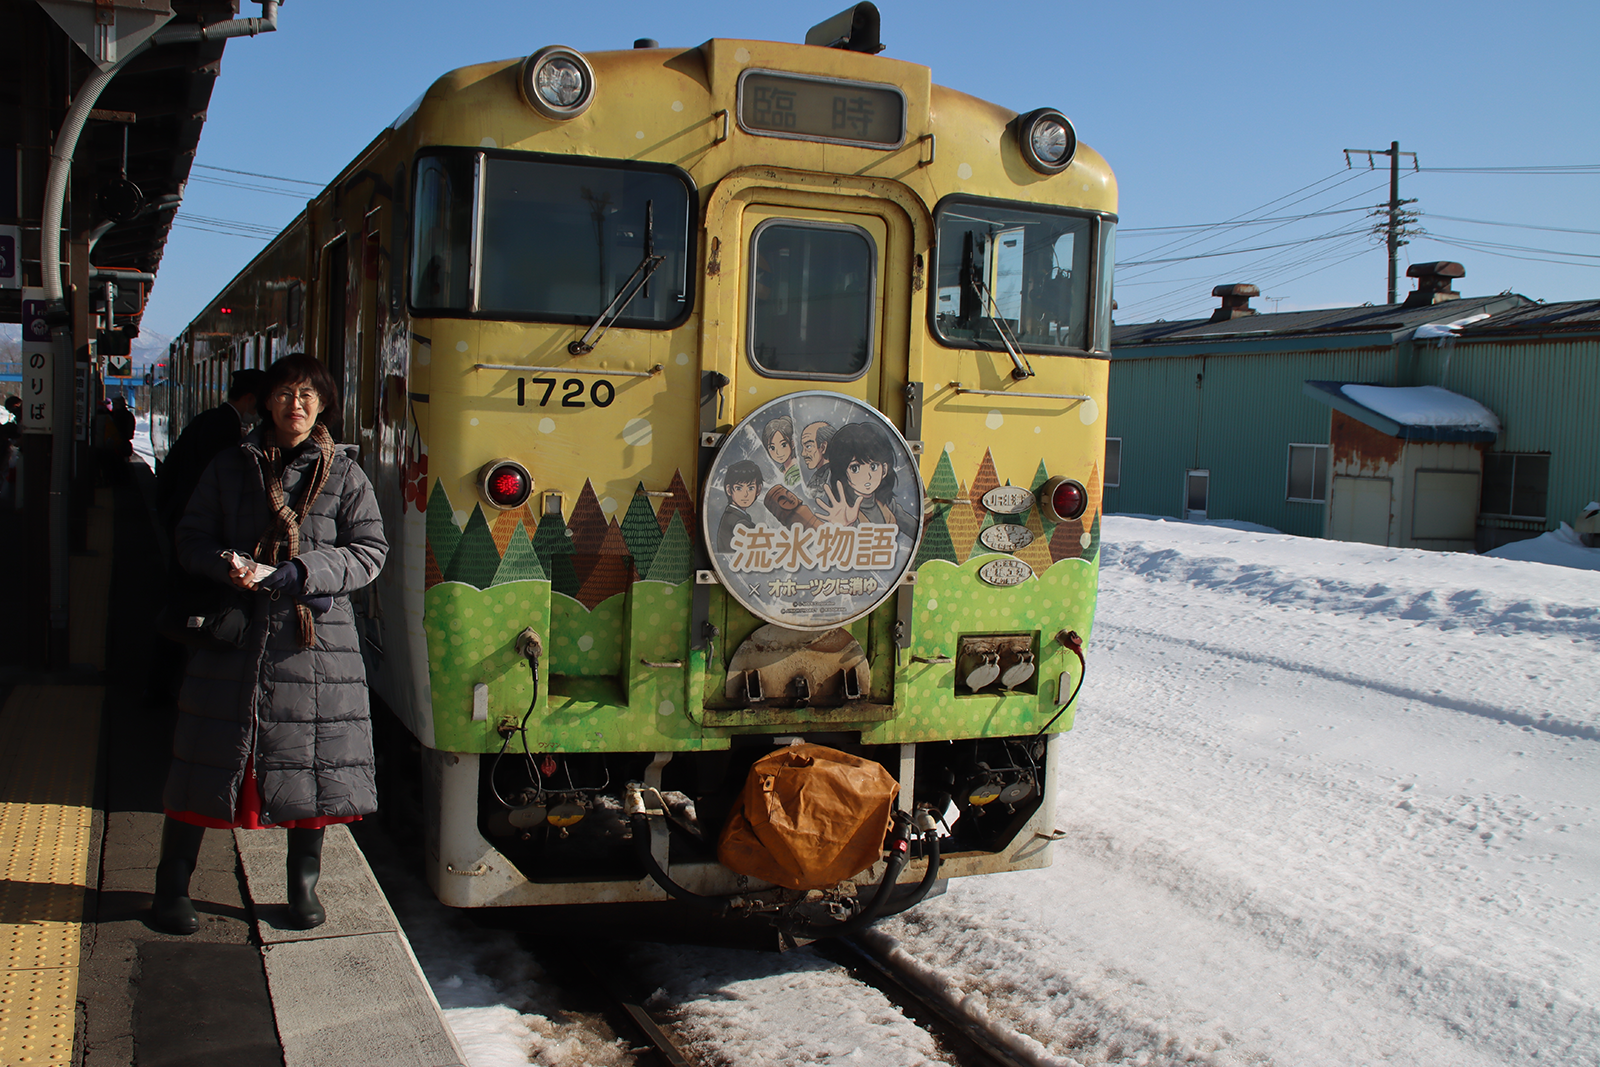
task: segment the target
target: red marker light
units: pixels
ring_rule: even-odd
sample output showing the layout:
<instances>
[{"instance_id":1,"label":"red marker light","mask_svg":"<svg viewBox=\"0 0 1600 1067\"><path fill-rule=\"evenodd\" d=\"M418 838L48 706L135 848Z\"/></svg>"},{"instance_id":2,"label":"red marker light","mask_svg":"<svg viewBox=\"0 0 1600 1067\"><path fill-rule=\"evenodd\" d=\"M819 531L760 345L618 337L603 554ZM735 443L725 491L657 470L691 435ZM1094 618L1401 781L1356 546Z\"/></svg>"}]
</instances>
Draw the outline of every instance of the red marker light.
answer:
<instances>
[{"instance_id":1,"label":"red marker light","mask_svg":"<svg viewBox=\"0 0 1600 1067\"><path fill-rule=\"evenodd\" d=\"M526 468L513 460L501 459L485 465L481 470L479 480L480 491L487 503L500 510L509 510L522 506L529 498L533 489L533 480Z\"/></svg>"},{"instance_id":2,"label":"red marker light","mask_svg":"<svg viewBox=\"0 0 1600 1067\"><path fill-rule=\"evenodd\" d=\"M219 313L227 315L232 313L232 308L224 306L219 308Z\"/></svg>"},{"instance_id":3,"label":"red marker light","mask_svg":"<svg viewBox=\"0 0 1600 1067\"><path fill-rule=\"evenodd\" d=\"M1055 521L1068 521L1076 519L1085 512L1088 502L1088 492L1082 484L1072 479L1060 476L1056 476L1048 480L1041 488L1039 497L1053 515Z\"/></svg>"}]
</instances>

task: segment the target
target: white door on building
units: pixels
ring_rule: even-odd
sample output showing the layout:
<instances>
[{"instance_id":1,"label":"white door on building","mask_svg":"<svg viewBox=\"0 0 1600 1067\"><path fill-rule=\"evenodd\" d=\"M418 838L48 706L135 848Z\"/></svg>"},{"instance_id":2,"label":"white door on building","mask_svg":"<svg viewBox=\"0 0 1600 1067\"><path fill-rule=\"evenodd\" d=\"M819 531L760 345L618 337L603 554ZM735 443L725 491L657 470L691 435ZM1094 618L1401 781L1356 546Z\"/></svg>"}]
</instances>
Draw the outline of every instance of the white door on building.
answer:
<instances>
[{"instance_id":1,"label":"white door on building","mask_svg":"<svg viewBox=\"0 0 1600 1067\"><path fill-rule=\"evenodd\" d=\"M1333 479L1333 489L1330 504L1330 537L1337 540L1382 545L1389 544L1392 479L1337 476Z\"/></svg>"},{"instance_id":2,"label":"white door on building","mask_svg":"<svg viewBox=\"0 0 1600 1067\"><path fill-rule=\"evenodd\" d=\"M1185 489L1185 503L1184 518L1189 519L1205 519L1207 515L1209 488L1209 470L1190 470L1186 472Z\"/></svg>"}]
</instances>

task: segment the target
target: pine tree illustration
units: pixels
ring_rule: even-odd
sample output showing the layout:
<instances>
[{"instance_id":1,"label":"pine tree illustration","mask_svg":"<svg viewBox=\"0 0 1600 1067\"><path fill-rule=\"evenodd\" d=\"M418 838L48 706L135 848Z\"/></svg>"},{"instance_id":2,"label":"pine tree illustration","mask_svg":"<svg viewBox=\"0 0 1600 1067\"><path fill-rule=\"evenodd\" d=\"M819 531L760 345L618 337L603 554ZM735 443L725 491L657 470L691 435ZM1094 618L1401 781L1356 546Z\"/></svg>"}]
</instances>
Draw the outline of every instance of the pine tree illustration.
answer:
<instances>
[{"instance_id":1,"label":"pine tree illustration","mask_svg":"<svg viewBox=\"0 0 1600 1067\"><path fill-rule=\"evenodd\" d=\"M437 561L432 542L425 542L425 580L424 587L426 591L444 580L442 571Z\"/></svg>"},{"instance_id":2,"label":"pine tree illustration","mask_svg":"<svg viewBox=\"0 0 1600 1067\"><path fill-rule=\"evenodd\" d=\"M1089 533L1089 544L1081 550L1081 558L1093 562L1098 554L1101 541L1101 514L1097 512L1094 517Z\"/></svg>"},{"instance_id":3,"label":"pine tree illustration","mask_svg":"<svg viewBox=\"0 0 1600 1067\"><path fill-rule=\"evenodd\" d=\"M637 575L641 577L648 571L663 535L642 483L640 483L631 501L621 526L621 532L634 563Z\"/></svg>"},{"instance_id":4,"label":"pine tree illustration","mask_svg":"<svg viewBox=\"0 0 1600 1067\"><path fill-rule=\"evenodd\" d=\"M930 505L930 511L914 566L919 567L925 562L934 559L942 559L953 563L958 562L948 525L948 516L952 505L937 505Z\"/></svg>"},{"instance_id":5,"label":"pine tree illustration","mask_svg":"<svg viewBox=\"0 0 1600 1067\"><path fill-rule=\"evenodd\" d=\"M545 516L537 525L532 541L532 546L538 558L543 573L553 581L555 577L554 561L557 557L570 556L573 550L572 543L560 514L551 514Z\"/></svg>"},{"instance_id":6,"label":"pine tree illustration","mask_svg":"<svg viewBox=\"0 0 1600 1067\"><path fill-rule=\"evenodd\" d=\"M626 589L631 579L632 566L619 525L614 519L609 525L599 547L599 552L589 557L592 562L586 569L580 562L583 558L575 554L574 562L583 581L577 599L591 610L610 597Z\"/></svg>"},{"instance_id":7,"label":"pine tree illustration","mask_svg":"<svg viewBox=\"0 0 1600 1067\"><path fill-rule=\"evenodd\" d=\"M479 589L486 589L491 585L501 560L481 507L475 506L449 565L445 570L445 580L465 583Z\"/></svg>"},{"instance_id":8,"label":"pine tree illustration","mask_svg":"<svg viewBox=\"0 0 1600 1067\"><path fill-rule=\"evenodd\" d=\"M658 548L647 575L648 580L676 585L688 580L693 574L693 562L692 547L687 528L681 515L675 514Z\"/></svg>"},{"instance_id":9,"label":"pine tree illustration","mask_svg":"<svg viewBox=\"0 0 1600 1067\"><path fill-rule=\"evenodd\" d=\"M552 591L577 599L582 587L582 581L577 572L572 554L557 554L552 559L552 566L550 575Z\"/></svg>"},{"instance_id":10,"label":"pine tree illustration","mask_svg":"<svg viewBox=\"0 0 1600 1067\"><path fill-rule=\"evenodd\" d=\"M491 532L497 547L503 558L507 550L516 529L521 526L526 537L526 530L535 526L535 519L525 503L518 508L502 511L497 511L491 525Z\"/></svg>"},{"instance_id":11,"label":"pine tree illustration","mask_svg":"<svg viewBox=\"0 0 1600 1067\"><path fill-rule=\"evenodd\" d=\"M545 579L545 575L531 541L522 523L518 521L508 542L491 584L498 585L513 581Z\"/></svg>"},{"instance_id":12,"label":"pine tree illustration","mask_svg":"<svg viewBox=\"0 0 1600 1067\"><path fill-rule=\"evenodd\" d=\"M1064 521L1056 525L1049 542L1050 552L1053 561L1080 557L1083 550L1082 539L1084 532L1084 525L1082 517L1072 520Z\"/></svg>"},{"instance_id":13,"label":"pine tree illustration","mask_svg":"<svg viewBox=\"0 0 1600 1067\"><path fill-rule=\"evenodd\" d=\"M426 508L426 529L428 543L432 546L435 558L445 568L453 557L462 534L461 529L456 526L450 501L441 480L436 480Z\"/></svg>"},{"instance_id":14,"label":"pine tree illustration","mask_svg":"<svg viewBox=\"0 0 1600 1067\"><path fill-rule=\"evenodd\" d=\"M607 534L607 521L590 481L586 480L574 506L568 525L572 544L575 552L595 553Z\"/></svg>"},{"instance_id":15,"label":"pine tree illustration","mask_svg":"<svg viewBox=\"0 0 1600 1067\"><path fill-rule=\"evenodd\" d=\"M1044 483L1048 480L1049 476L1045 463L1041 459L1029 490L1034 494L1035 500L1034 510L1038 515L1041 523L1045 542L1050 538L1055 524L1045 509L1043 501L1039 500L1039 495Z\"/></svg>"},{"instance_id":16,"label":"pine tree illustration","mask_svg":"<svg viewBox=\"0 0 1600 1067\"><path fill-rule=\"evenodd\" d=\"M971 555L981 523L972 509L963 504L954 504L949 510L946 517L948 530L957 563L964 563ZM955 497L971 497L975 494L959 486Z\"/></svg>"},{"instance_id":17,"label":"pine tree illustration","mask_svg":"<svg viewBox=\"0 0 1600 1067\"><path fill-rule=\"evenodd\" d=\"M1025 547L1015 553L1017 557L1028 563L1036 575L1044 572L1053 562L1048 542L1043 529L1040 508L1034 507L1027 513L1025 526L1033 536L1033 540Z\"/></svg>"},{"instance_id":18,"label":"pine tree illustration","mask_svg":"<svg viewBox=\"0 0 1600 1067\"><path fill-rule=\"evenodd\" d=\"M1098 471L1098 465L1092 465L1090 476L1086 485L1087 495L1086 514L1096 516L1100 513L1103 494L1101 481Z\"/></svg>"},{"instance_id":19,"label":"pine tree illustration","mask_svg":"<svg viewBox=\"0 0 1600 1067\"><path fill-rule=\"evenodd\" d=\"M971 507L975 517L981 522L986 517L986 511L981 498L988 492L1001 484L995 469L990 451L986 449L985 454L968 494L971 499Z\"/></svg>"},{"instance_id":20,"label":"pine tree illustration","mask_svg":"<svg viewBox=\"0 0 1600 1067\"><path fill-rule=\"evenodd\" d=\"M949 451L941 451L933 476L927 487L927 494L933 498L951 500L961 495L959 483L954 471Z\"/></svg>"},{"instance_id":21,"label":"pine tree illustration","mask_svg":"<svg viewBox=\"0 0 1600 1067\"><path fill-rule=\"evenodd\" d=\"M657 514L659 528L666 533L673 515L681 515L685 530L693 530L695 526L694 506L680 472L675 470L669 486L669 496L663 502Z\"/></svg>"}]
</instances>

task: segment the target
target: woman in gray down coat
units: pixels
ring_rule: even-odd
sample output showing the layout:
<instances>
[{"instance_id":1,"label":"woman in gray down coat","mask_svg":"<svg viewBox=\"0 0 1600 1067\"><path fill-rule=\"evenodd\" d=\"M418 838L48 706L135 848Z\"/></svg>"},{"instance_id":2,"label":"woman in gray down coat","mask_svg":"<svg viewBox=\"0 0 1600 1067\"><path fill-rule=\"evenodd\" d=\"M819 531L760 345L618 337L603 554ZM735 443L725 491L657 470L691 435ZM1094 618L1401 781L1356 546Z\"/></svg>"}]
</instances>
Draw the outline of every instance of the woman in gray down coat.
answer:
<instances>
[{"instance_id":1,"label":"woman in gray down coat","mask_svg":"<svg viewBox=\"0 0 1600 1067\"><path fill-rule=\"evenodd\" d=\"M372 738L365 670L349 594L369 584L382 568L388 548L372 487L347 446L336 446L324 422L340 409L337 387L317 360L295 353L270 366L260 394L269 417L238 447L223 451L206 469L175 532L178 558L184 569L228 586L250 621L239 648L194 650L182 685L171 767L164 794L165 819L152 918L156 926L173 933L193 933L199 921L187 891L205 827L288 828L287 888L291 921L304 929L323 923L325 914L315 892L325 825L355 820L376 810Z\"/></svg>"}]
</instances>

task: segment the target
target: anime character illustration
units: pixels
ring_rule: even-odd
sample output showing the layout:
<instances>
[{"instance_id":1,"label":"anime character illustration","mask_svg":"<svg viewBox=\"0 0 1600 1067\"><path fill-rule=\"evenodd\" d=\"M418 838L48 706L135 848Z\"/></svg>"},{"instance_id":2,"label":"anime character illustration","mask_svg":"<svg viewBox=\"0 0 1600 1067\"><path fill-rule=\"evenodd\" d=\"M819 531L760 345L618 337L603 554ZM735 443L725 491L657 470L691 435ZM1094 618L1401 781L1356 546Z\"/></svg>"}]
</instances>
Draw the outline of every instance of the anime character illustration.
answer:
<instances>
[{"instance_id":1,"label":"anime character illustration","mask_svg":"<svg viewBox=\"0 0 1600 1067\"><path fill-rule=\"evenodd\" d=\"M723 482L724 489L729 499L729 503L720 520L717 535L717 549L722 552L731 552L735 531L740 525L753 530L758 524L748 511L758 498L763 482L763 475L757 464L748 460L732 463L727 469Z\"/></svg>"},{"instance_id":2,"label":"anime character illustration","mask_svg":"<svg viewBox=\"0 0 1600 1067\"><path fill-rule=\"evenodd\" d=\"M892 499L896 481L892 447L883 430L869 423L849 423L839 428L828 441L826 477L813 508L827 522L847 527L862 521L882 525L895 524L905 536L914 540L918 532L918 520Z\"/></svg>"},{"instance_id":3,"label":"anime character illustration","mask_svg":"<svg viewBox=\"0 0 1600 1067\"><path fill-rule=\"evenodd\" d=\"M835 427L823 420L808 424L802 431L800 439L800 456L806 472L805 477L809 489L815 494L826 480L828 444L835 432Z\"/></svg>"},{"instance_id":4,"label":"anime character illustration","mask_svg":"<svg viewBox=\"0 0 1600 1067\"><path fill-rule=\"evenodd\" d=\"M797 458L794 442L794 421L791 416L785 415L770 420L763 426L762 441L769 457L778 468L781 482L792 492L802 488L803 473Z\"/></svg>"}]
</instances>

